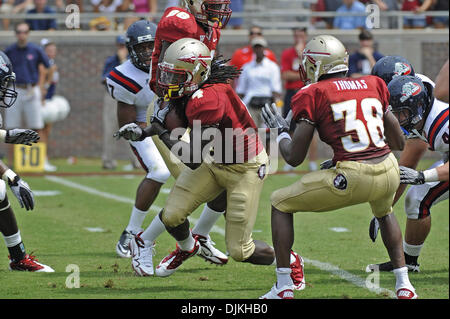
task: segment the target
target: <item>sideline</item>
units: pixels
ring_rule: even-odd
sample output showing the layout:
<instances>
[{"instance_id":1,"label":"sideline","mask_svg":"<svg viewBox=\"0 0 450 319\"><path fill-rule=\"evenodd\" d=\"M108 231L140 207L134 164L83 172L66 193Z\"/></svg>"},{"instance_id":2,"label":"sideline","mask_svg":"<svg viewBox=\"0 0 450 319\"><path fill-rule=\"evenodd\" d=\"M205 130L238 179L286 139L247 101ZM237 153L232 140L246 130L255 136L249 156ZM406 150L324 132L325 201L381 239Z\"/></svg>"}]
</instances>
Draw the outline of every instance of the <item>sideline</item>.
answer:
<instances>
[{"instance_id":1,"label":"sideline","mask_svg":"<svg viewBox=\"0 0 450 319\"><path fill-rule=\"evenodd\" d=\"M380 287L376 288L369 288L366 284L366 280L348 272L334 265L315 260L309 259L302 256L305 263L309 264L321 270L334 274L358 287L366 289L377 294L386 294L391 298L396 298L396 294L392 291L388 289ZM101 191L94 188L70 181L61 177L53 176L45 176L45 179L50 181L94 195L95 195L121 202L130 204L134 204L134 200L129 198ZM225 230L215 225L212 230L212 231L225 236ZM161 207L152 205L151 210L160 211ZM189 216L190 221L195 224L198 220Z\"/></svg>"}]
</instances>

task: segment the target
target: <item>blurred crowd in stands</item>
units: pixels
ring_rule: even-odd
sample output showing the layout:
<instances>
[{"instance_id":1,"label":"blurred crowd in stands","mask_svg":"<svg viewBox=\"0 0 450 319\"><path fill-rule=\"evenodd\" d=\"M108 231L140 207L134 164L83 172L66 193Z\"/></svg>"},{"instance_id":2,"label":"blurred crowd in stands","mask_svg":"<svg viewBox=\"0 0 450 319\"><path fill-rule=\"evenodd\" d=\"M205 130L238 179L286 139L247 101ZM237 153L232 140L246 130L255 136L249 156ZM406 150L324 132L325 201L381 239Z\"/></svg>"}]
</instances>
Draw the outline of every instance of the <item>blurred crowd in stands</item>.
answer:
<instances>
[{"instance_id":1,"label":"blurred crowd in stands","mask_svg":"<svg viewBox=\"0 0 450 319\"><path fill-rule=\"evenodd\" d=\"M148 14L149 18L157 23L155 16L163 12L167 7L178 5L179 0L0 0L0 14L35 13L45 13L49 14L71 12L66 10L67 6L71 4L77 5L80 13L87 12L105 13L105 15L100 15L81 26L82 29L99 30L126 30L129 25L138 19L134 16L122 18L111 18L106 15L111 12ZM448 17L426 16L426 11L449 11L449 0L307 0L301 1L297 0L293 2L303 3L303 8L312 12L340 12L361 13L366 14L366 5L373 4L378 6L381 12L394 11L412 12L413 16L403 17L403 28L424 28L428 27L441 28L448 28ZM342 16L340 17L311 17L309 27L335 29L352 29L365 27L365 16ZM276 3L270 1L240 0L231 0L231 8L235 14L230 21L227 28L232 29L240 29L253 23L247 20L239 14L245 13L246 7L258 3L259 7L273 8ZM60 19L59 26L56 19L27 19L31 30L43 30L64 29L64 19ZM382 17L381 28L398 28L398 19L394 17ZM12 30L11 20L3 18L1 24L2 30ZM270 16L270 9L266 13Z\"/></svg>"}]
</instances>

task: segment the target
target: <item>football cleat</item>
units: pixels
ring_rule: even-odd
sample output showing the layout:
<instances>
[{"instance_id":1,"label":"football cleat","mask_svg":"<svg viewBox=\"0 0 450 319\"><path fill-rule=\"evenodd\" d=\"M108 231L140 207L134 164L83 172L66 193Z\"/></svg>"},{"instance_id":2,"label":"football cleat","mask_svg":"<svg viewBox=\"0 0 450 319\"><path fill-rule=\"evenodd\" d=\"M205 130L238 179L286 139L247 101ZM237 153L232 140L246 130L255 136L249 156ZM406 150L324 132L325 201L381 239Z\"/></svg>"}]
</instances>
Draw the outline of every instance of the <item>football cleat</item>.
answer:
<instances>
[{"instance_id":1,"label":"football cleat","mask_svg":"<svg viewBox=\"0 0 450 319\"><path fill-rule=\"evenodd\" d=\"M291 278L293 282L295 291L296 290L303 290L305 287L304 266L304 262L302 257L293 251L291 250L290 262L291 274Z\"/></svg>"},{"instance_id":2,"label":"football cleat","mask_svg":"<svg viewBox=\"0 0 450 319\"><path fill-rule=\"evenodd\" d=\"M125 258L129 258L131 257L131 253L129 248L131 240L133 239L133 235L130 231L124 230L121 235L119 240L116 245L116 253L117 253L119 257Z\"/></svg>"},{"instance_id":3,"label":"football cleat","mask_svg":"<svg viewBox=\"0 0 450 319\"><path fill-rule=\"evenodd\" d=\"M181 250L177 243L176 249L163 259L157 267L155 272L157 276L161 277L165 277L169 276L175 272L182 264L186 260L191 257L199 253L200 245L197 239L195 239L194 248L190 251L185 251Z\"/></svg>"},{"instance_id":4,"label":"football cleat","mask_svg":"<svg viewBox=\"0 0 450 319\"><path fill-rule=\"evenodd\" d=\"M228 257L223 253L219 250L214 247L215 243L211 239L209 235L206 237L197 234L193 234L193 237L198 241L200 245L200 249L198 255L199 256L209 262L213 264L221 265L225 265L228 261Z\"/></svg>"},{"instance_id":5,"label":"football cleat","mask_svg":"<svg viewBox=\"0 0 450 319\"><path fill-rule=\"evenodd\" d=\"M284 286L278 289L276 284L274 284L270 291L264 295L259 298L260 299L294 299L294 295L293 288L292 286Z\"/></svg>"},{"instance_id":6,"label":"football cleat","mask_svg":"<svg viewBox=\"0 0 450 319\"><path fill-rule=\"evenodd\" d=\"M377 264L371 264L367 265L365 271L368 273L377 271L386 272L390 272L394 269L392 264L390 260L388 262ZM405 266L408 268L408 272L420 272L420 264L406 264Z\"/></svg>"},{"instance_id":7,"label":"football cleat","mask_svg":"<svg viewBox=\"0 0 450 319\"><path fill-rule=\"evenodd\" d=\"M146 246L144 242L140 236L142 232L137 235L133 236L129 244L129 249L131 253L132 267L135 272L136 276L154 276L153 260L153 256L155 253L154 248L155 244L149 245Z\"/></svg>"},{"instance_id":8,"label":"football cleat","mask_svg":"<svg viewBox=\"0 0 450 319\"><path fill-rule=\"evenodd\" d=\"M412 290L407 288L401 288L396 291L397 299L417 299L418 297L413 288Z\"/></svg>"},{"instance_id":9,"label":"football cleat","mask_svg":"<svg viewBox=\"0 0 450 319\"><path fill-rule=\"evenodd\" d=\"M54 270L50 267L46 265L42 264L37 261L36 257L32 255L26 254L24 258L22 260L18 261L11 261L9 265L9 270L20 271L42 272L54 272Z\"/></svg>"}]
</instances>

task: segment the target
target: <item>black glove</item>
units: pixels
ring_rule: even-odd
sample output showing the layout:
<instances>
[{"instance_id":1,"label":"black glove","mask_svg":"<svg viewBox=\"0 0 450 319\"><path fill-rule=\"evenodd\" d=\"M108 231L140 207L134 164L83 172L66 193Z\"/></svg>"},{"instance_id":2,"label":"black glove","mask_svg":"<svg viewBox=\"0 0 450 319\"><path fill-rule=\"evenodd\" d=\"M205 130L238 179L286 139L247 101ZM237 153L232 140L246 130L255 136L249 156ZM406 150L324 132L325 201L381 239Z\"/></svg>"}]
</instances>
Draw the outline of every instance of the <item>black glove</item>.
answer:
<instances>
[{"instance_id":1,"label":"black glove","mask_svg":"<svg viewBox=\"0 0 450 319\"><path fill-rule=\"evenodd\" d=\"M334 165L333 160L331 159L327 159L329 160L326 160L320 163L320 168L321 170L325 169L329 169L333 167Z\"/></svg>"},{"instance_id":2,"label":"black glove","mask_svg":"<svg viewBox=\"0 0 450 319\"><path fill-rule=\"evenodd\" d=\"M400 182L401 184L405 184L420 185L425 183L425 178L423 172L419 171L403 166L399 166L400 172Z\"/></svg>"},{"instance_id":3,"label":"black glove","mask_svg":"<svg viewBox=\"0 0 450 319\"><path fill-rule=\"evenodd\" d=\"M6 131L6 135L5 140L6 143L15 144L22 144L30 146L33 144L31 143L36 143L40 138L37 132L34 131L29 129L12 129Z\"/></svg>"},{"instance_id":4,"label":"black glove","mask_svg":"<svg viewBox=\"0 0 450 319\"><path fill-rule=\"evenodd\" d=\"M16 174L13 181L8 181L10 187L13 193L17 198L22 208L26 207L24 208L27 210L33 210L34 206L34 197L32 192L28 184L24 181L17 175Z\"/></svg>"},{"instance_id":5,"label":"black glove","mask_svg":"<svg viewBox=\"0 0 450 319\"><path fill-rule=\"evenodd\" d=\"M262 112L261 114L262 118L266 124L269 128L278 129L278 134L289 131L290 124L287 119L286 119L282 117L282 115L278 113L277 108L275 103L271 103L273 104L264 104L266 105L262 108Z\"/></svg>"}]
</instances>

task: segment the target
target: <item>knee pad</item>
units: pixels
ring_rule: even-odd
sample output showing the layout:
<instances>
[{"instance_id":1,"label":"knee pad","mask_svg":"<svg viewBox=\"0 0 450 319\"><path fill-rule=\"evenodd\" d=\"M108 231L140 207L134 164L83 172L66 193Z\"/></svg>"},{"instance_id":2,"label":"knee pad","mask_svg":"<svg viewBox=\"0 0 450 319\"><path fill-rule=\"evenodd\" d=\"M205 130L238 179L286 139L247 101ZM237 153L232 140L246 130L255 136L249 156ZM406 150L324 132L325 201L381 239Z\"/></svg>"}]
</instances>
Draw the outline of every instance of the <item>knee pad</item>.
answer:
<instances>
[{"instance_id":1,"label":"knee pad","mask_svg":"<svg viewBox=\"0 0 450 319\"><path fill-rule=\"evenodd\" d=\"M242 262L246 260L251 257L255 249L255 245L253 241L253 240L245 244L246 243L238 242L239 241L234 242L231 240L227 242L227 249L231 257L232 258L237 262Z\"/></svg>"},{"instance_id":2,"label":"knee pad","mask_svg":"<svg viewBox=\"0 0 450 319\"><path fill-rule=\"evenodd\" d=\"M162 165L158 163L158 164L151 168L148 173L147 172L146 178L159 182L163 184L166 182L171 175L168 169L165 164L162 164Z\"/></svg>"}]
</instances>

